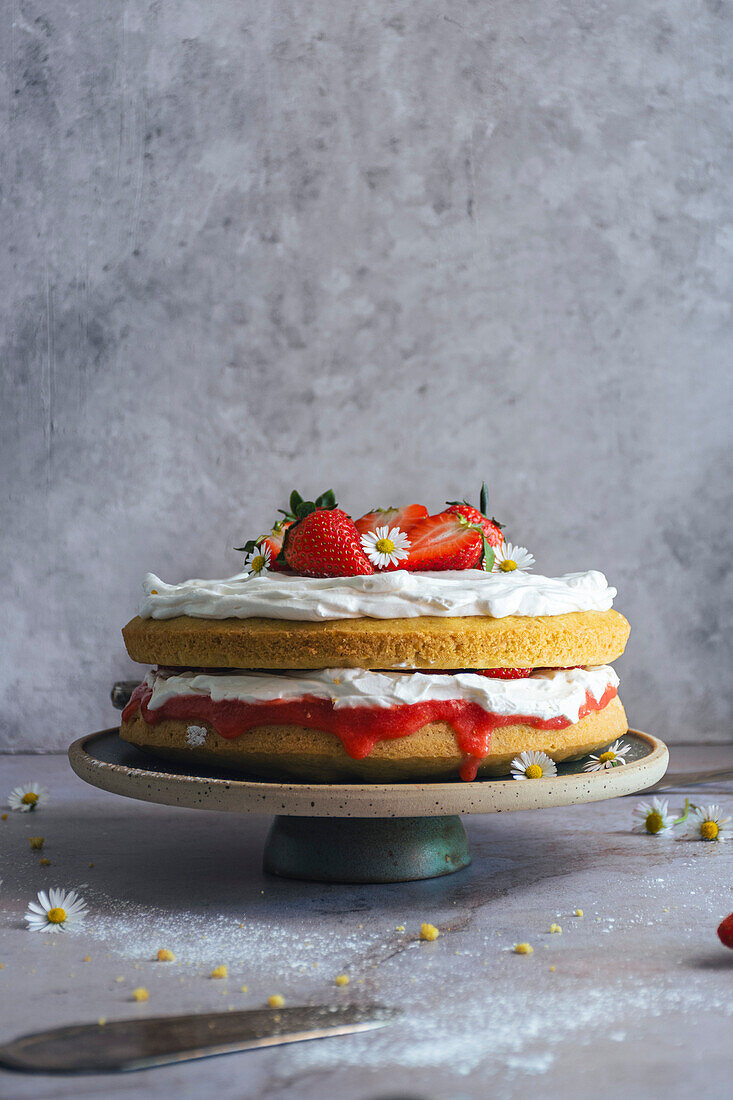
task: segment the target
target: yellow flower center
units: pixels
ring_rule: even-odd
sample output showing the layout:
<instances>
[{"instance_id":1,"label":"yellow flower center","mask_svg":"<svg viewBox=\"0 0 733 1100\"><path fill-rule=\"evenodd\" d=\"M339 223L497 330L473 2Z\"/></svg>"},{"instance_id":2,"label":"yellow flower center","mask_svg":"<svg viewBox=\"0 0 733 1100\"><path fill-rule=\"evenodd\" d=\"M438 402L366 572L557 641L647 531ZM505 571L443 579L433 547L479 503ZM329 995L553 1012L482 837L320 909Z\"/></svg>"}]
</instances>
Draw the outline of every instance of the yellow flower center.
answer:
<instances>
[{"instance_id":1,"label":"yellow flower center","mask_svg":"<svg viewBox=\"0 0 733 1100\"><path fill-rule=\"evenodd\" d=\"M21 800L23 804L31 805L35 805L38 800L38 794L32 792L28 792L23 795Z\"/></svg>"},{"instance_id":2,"label":"yellow flower center","mask_svg":"<svg viewBox=\"0 0 733 1100\"><path fill-rule=\"evenodd\" d=\"M380 538L375 544L376 551L386 554L391 554L395 549L395 543L389 538Z\"/></svg>"},{"instance_id":3,"label":"yellow flower center","mask_svg":"<svg viewBox=\"0 0 733 1100\"><path fill-rule=\"evenodd\" d=\"M252 559L252 568L253 572L258 573L262 571L266 564L266 559L264 555L258 555Z\"/></svg>"},{"instance_id":4,"label":"yellow flower center","mask_svg":"<svg viewBox=\"0 0 733 1100\"><path fill-rule=\"evenodd\" d=\"M47 916L48 921L53 924L61 924L66 920L67 914L63 908L59 907L53 907L48 911Z\"/></svg>"},{"instance_id":5,"label":"yellow flower center","mask_svg":"<svg viewBox=\"0 0 733 1100\"><path fill-rule=\"evenodd\" d=\"M645 822L646 829L648 833L655 834L659 832L663 827L664 824L662 816L657 810L652 810L647 816Z\"/></svg>"},{"instance_id":6,"label":"yellow flower center","mask_svg":"<svg viewBox=\"0 0 733 1100\"><path fill-rule=\"evenodd\" d=\"M616 754L612 750L608 750L599 756L599 762L606 763L612 761L616 758Z\"/></svg>"},{"instance_id":7,"label":"yellow flower center","mask_svg":"<svg viewBox=\"0 0 733 1100\"><path fill-rule=\"evenodd\" d=\"M504 559L499 565L499 569L504 572L510 572L515 570L518 568L517 564L514 560L510 559Z\"/></svg>"},{"instance_id":8,"label":"yellow flower center","mask_svg":"<svg viewBox=\"0 0 733 1100\"><path fill-rule=\"evenodd\" d=\"M703 822L700 829L702 838L706 840L713 840L717 838L719 831L719 825L714 821L708 820Z\"/></svg>"},{"instance_id":9,"label":"yellow flower center","mask_svg":"<svg viewBox=\"0 0 733 1100\"><path fill-rule=\"evenodd\" d=\"M531 764L526 768L525 773L526 777L532 779L537 778L541 778L543 774L541 766L537 764Z\"/></svg>"}]
</instances>

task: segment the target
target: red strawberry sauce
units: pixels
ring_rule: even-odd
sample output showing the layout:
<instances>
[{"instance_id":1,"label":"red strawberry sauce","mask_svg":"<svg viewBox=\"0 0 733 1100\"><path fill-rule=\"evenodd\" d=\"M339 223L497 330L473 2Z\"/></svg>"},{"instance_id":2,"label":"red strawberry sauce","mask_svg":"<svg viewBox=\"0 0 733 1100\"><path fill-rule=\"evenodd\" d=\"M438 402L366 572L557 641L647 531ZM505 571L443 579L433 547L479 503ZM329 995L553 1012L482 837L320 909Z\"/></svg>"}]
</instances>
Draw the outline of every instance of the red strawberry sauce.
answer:
<instances>
[{"instance_id":1,"label":"red strawberry sauce","mask_svg":"<svg viewBox=\"0 0 733 1100\"><path fill-rule=\"evenodd\" d=\"M330 701L309 696L297 701L249 703L238 700L214 701L208 696L179 696L168 700L160 708L150 711L147 707L153 690L144 683L137 687L122 714L123 720L129 720L139 709L145 722L153 726L165 718L207 722L218 734L227 739L238 738L254 728L272 725L289 724L331 732L338 737L347 753L354 759L363 759L370 754L378 742L406 737L428 723L443 720L451 724L464 759L460 772L462 780L474 780L482 760L488 753L493 730L507 725L522 724L545 729L562 729L571 724L567 718L542 719L519 715L503 716L486 711L477 704L464 700L430 701L387 708L353 707L335 709ZM599 702L588 692L578 720L605 707L616 694L616 689L610 685Z\"/></svg>"}]
</instances>

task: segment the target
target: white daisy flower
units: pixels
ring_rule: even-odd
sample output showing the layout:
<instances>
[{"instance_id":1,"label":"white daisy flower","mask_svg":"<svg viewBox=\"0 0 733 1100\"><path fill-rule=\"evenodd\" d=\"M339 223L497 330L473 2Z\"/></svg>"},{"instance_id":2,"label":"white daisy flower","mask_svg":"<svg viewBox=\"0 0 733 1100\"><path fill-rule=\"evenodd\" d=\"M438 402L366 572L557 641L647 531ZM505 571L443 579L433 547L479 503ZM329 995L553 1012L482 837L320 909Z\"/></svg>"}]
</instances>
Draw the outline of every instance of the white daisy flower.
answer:
<instances>
[{"instance_id":1,"label":"white daisy flower","mask_svg":"<svg viewBox=\"0 0 733 1100\"><path fill-rule=\"evenodd\" d=\"M85 920L87 907L83 899L72 890L67 893L64 889L52 889L48 891L39 891L37 896L38 900L30 902L24 919L28 922L28 927L31 931L54 932L66 931L70 927Z\"/></svg>"},{"instance_id":2,"label":"white daisy flower","mask_svg":"<svg viewBox=\"0 0 733 1100\"><path fill-rule=\"evenodd\" d=\"M548 755L541 751L530 750L521 752L511 763L511 774L514 779L518 780L557 777L557 771L555 763Z\"/></svg>"},{"instance_id":3,"label":"white daisy flower","mask_svg":"<svg viewBox=\"0 0 733 1100\"><path fill-rule=\"evenodd\" d=\"M189 746L194 747L198 747L204 745L206 741L208 732L205 727L191 725L187 727L186 736L186 741Z\"/></svg>"},{"instance_id":4,"label":"white daisy flower","mask_svg":"<svg viewBox=\"0 0 733 1100\"><path fill-rule=\"evenodd\" d=\"M525 547L514 545L509 542L503 542L501 546L494 548L494 561L491 572L502 572L507 573L516 571L521 573L530 570L535 563L534 557Z\"/></svg>"},{"instance_id":5,"label":"white daisy flower","mask_svg":"<svg viewBox=\"0 0 733 1100\"><path fill-rule=\"evenodd\" d=\"M29 812L36 810L48 797L48 790L33 781L14 788L8 796L7 803L10 809L14 811Z\"/></svg>"},{"instance_id":6,"label":"white daisy flower","mask_svg":"<svg viewBox=\"0 0 733 1100\"><path fill-rule=\"evenodd\" d=\"M397 527L390 529L386 526L382 526L361 536L361 544L365 554L373 565L383 568L407 558L411 542L406 534Z\"/></svg>"},{"instance_id":7,"label":"white daisy flower","mask_svg":"<svg viewBox=\"0 0 733 1100\"><path fill-rule=\"evenodd\" d=\"M723 817L721 807L715 804L706 807L697 807L690 812L685 834L687 839L711 841L723 841L731 839L730 817Z\"/></svg>"},{"instance_id":8,"label":"white daisy flower","mask_svg":"<svg viewBox=\"0 0 733 1100\"><path fill-rule=\"evenodd\" d=\"M633 816L636 820L632 827L632 832L660 836L667 836L673 832L673 815L669 813L669 807L668 800L664 800L654 797L651 802L642 801L637 804L633 811Z\"/></svg>"},{"instance_id":9,"label":"white daisy flower","mask_svg":"<svg viewBox=\"0 0 733 1100\"><path fill-rule=\"evenodd\" d=\"M257 547L248 565L248 571L250 575L258 575L270 568L271 558L271 551L266 542Z\"/></svg>"},{"instance_id":10,"label":"white daisy flower","mask_svg":"<svg viewBox=\"0 0 733 1100\"><path fill-rule=\"evenodd\" d=\"M630 745L617 740L614 744L610 746L600 754L591 754L588 761L584 766L584 772L593 772L607 769L626 764L624 757L630 750Z\"/></svg>"}]
</instances>

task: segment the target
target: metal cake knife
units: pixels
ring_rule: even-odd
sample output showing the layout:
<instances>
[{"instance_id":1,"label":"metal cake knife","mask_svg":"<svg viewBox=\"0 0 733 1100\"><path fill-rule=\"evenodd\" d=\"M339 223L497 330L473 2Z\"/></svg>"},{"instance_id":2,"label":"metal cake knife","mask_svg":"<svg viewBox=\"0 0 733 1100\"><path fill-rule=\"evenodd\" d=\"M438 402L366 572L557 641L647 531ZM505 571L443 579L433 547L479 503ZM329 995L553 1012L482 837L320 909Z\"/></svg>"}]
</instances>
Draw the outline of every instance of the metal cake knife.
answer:
<instances>
[{"instance_id":1,"label":"metal cake knife","mask_svg":"<svg viewBox=\"0 0 733 1100\"><path fill-rule=\"evenodd\" d=\"M400 1009L374 1005L341 1007L321 1006L282 1008L120 1020L107 1023L73 1025L23 1036L0 1047L0 1066L7 1069L36 1073L98 1073L135 1070L257 1048L381 1028L400 1016Z\"/></svg>"}]
</instances>

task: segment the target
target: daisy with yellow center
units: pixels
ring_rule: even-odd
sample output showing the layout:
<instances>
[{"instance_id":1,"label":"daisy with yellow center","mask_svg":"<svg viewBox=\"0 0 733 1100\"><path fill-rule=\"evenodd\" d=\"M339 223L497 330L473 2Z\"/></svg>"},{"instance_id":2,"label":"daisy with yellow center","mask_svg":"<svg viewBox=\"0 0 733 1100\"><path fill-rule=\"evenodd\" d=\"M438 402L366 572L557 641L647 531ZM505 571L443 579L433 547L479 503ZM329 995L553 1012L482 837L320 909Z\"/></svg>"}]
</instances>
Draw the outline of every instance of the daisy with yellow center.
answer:
<instances>
[{"instance_id":1,"label":"daisy with yellow center","mask_svg":"<svg viewBox=\"0 0 733 1100\"><path fill-rule=\"evenodd\" d=\"M87 906L83 899L74 892L53 888L48 891L38 891L37 901L31 901L24 918L28 923L28 927L31 931L54 932L66 931L69 927L82 923L86 916Z\"/></svg>"},{"instance_id":2,"label":"daisy with yellow center","mask_svg":"<svg viewBox=\"0 0 733 1100\"><path fill-rule=\"evenodd\" d=\"M697 807L690 812L685 835L687 839L710 841L723 841L731 839L731 832L730 817L724 817L720 806L715 803L707 807Z\"/></svg>"},{"instance_id":3,"label":"daisy with yellow center","mask_svg":"<svg viewBox=\"0 0 733 1100\"><path fill-rule=\"evenodd\" d=\"M411 542L407 535L397 527L391 529L386 526L382 526L361 536L361 543L364 553L372 564L380 568L385 568L407 558Z\"/></svg>"},{"instance_id":4,"label":"daisy with yellow center","mask_svg":"<svg viewBox=\"0 0 733 1100\"><path fill-rule=\"evenodd\" d=\"M630 745L618 740L600 754L591 754L588 761L584 766L584 772L592 772L608 769L626 764L625 756L630 750Z\"/></svg>"},{"instance_id":5,"label":"daisy with yellow center","mask_svg":"<svg viewBox=\"0 0 733 1100\"><path fill-rule=\"evenodd\" d=\"M250 575L258 575L270 568L271 558L271 552L268 544L263 544L256 548L249 563L249 571Z\"/></svg>"},{"instance_id":6,"label":"daisy with yellow center","mask_svg":"<svg viewBox=\"0 0 733 1100\"><path fill-rule=\"evenodd\" d=\"M555 763L548 755L541 751L529 750L521 753L511 761L511 774L513 778L518 780L557 777L557 769Z\"/></svg>"},{"instance_id":7,"label":"daisy with yellow center","mask_svg":"<svg viewBox=\"0 0 733 1100\"><path fill-rule=\"evenodd\" d=\"M635 822L632 827L632 832L658 836L667 836L672 833L674 824L673 815L669 813L669 807L668 800L662 800L655 797L650 802L644 801L638 803L632 812Z\"/></svg>"},{"instance_id":8,"label":"daisy with yellow center","mask_svg":"<svg viewBox=\"0 0 733 1100\"><path fill-rule=\"evenodd\" d=\"M503 542L501 546L494 548L494 561L491 572L511 573L515 572L522 573L529 571L535 563L534 557L525 547L514 545L509 542Z\"/></svg>"},{"instance_id":9,"label":"daisy with yellow center","mask_svg":"<svg viewBox=\"0 0 733 1100\"><path fill-rule=\"evenodd\" d=\"M32 782L15 787L8 796L7 803L10 809L14 811L27 812L35 811L48 797L48 791L35 782Z\"/></svg>"}]
</instances>

